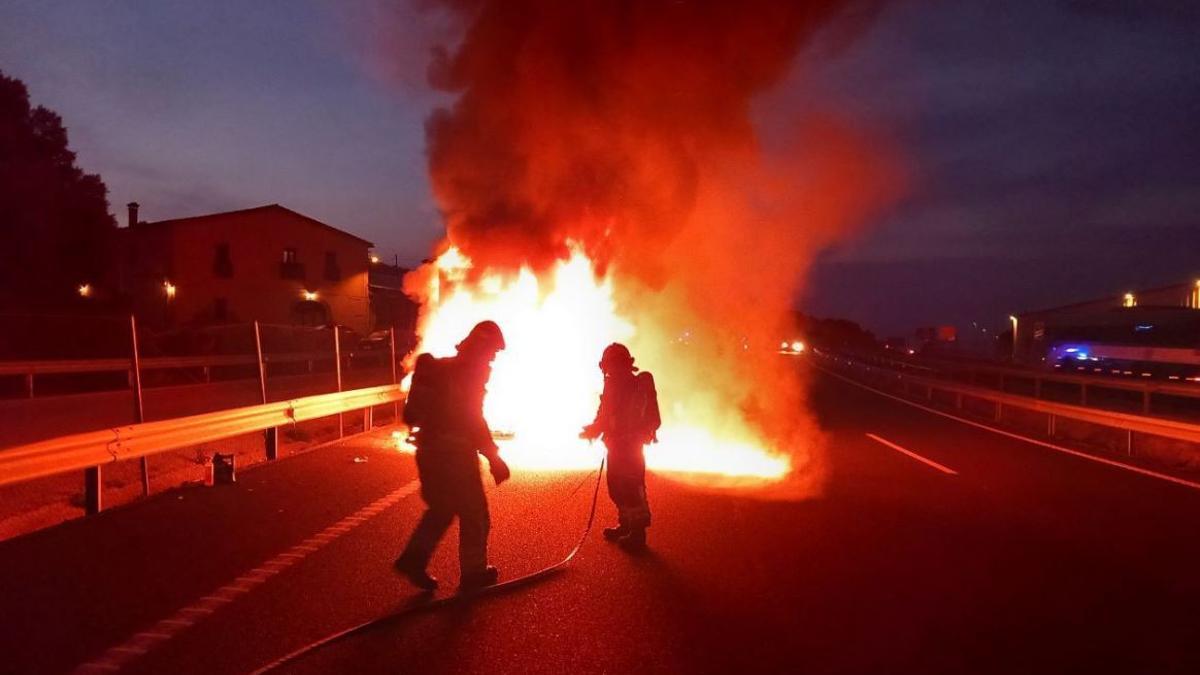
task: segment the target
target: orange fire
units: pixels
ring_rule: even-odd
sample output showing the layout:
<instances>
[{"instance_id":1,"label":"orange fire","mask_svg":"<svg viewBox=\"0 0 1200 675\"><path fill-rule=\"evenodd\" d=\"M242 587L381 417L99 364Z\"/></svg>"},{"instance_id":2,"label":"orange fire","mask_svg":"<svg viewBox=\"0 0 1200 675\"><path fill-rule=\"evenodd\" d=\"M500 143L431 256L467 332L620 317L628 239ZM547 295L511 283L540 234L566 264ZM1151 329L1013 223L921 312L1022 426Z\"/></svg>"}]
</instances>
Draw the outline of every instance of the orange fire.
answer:
<instances>
[{"instance_id":1,"label":"orange fire","mask_svg":"<svg viewBox=\"0 0 1200 675\"><path fill-rule=\"evenodd\" d=\"M612 279L597 275L591 260L578 248L539 277L526 267L511 277L486 273L476 280L467 275L472 262L453 246L415 274L415 292L426 300L419 330L422 339L415 353L428 352L440 357L453 355L455 346L478 320L493 319L503 328L508 346L496 359L485 402L485 414L498 439L502 455L512 467L527 469L575 469L595 466L604 449L577 438L581 427L593 419L603 381L597 364L603 348L614 341L634 343L639 366L652 371L659 383L663 423L658 442L647 447L648 467L660 471L713 475L753 481L782 479L791 469L790 457L770 451L749 426L730 415L712 415L707 401L669 394L674 374L653 359L656 351L687 348L681 343L657 345L658 349L645 349L646 336L662 332L650 329L640 336L638 323L620 315L614 300ZM672 367L687 360L670 358Z\"/></svg>"}]
</instances>

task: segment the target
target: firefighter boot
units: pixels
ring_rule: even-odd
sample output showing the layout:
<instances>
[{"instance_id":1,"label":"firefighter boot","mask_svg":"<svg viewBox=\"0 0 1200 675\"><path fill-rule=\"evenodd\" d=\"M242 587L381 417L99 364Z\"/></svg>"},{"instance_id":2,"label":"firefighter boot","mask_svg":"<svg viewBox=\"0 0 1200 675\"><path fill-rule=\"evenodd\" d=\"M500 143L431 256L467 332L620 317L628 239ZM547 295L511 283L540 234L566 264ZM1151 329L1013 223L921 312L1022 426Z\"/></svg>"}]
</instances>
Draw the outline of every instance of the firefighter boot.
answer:
<instances>
[{"instance_id":1,"label":"firefighter boot","mask_svg":"<svg viewBox=\"0 0 1200 675\"><path fill-rule=\"evenodd\" d=\"M618 545L627 550L633 552L640 552L645 551L647 547L646 540L646 528L642 527L630 528L627 535L618 540Z\"/></svg>"},{"instance_id":2,"label":"firefighter boot","mask_svg":"<svg viewBox=\"0 0 1200 675\"><path fill-rule=\"evenodd\" d=\"M437 579L428 574L424 565L402 555L394 563L394 569L414 585L423 590L428 591L436 590L438 583Z\"/></svg>"},{"instance_id":3,"label":"firefighter boot","mask_svg":"<svg viewBox=\"0 0 1200 675\"><path fill-rule=\"evenodd\" d=\"M621 523L614 527L604 528L603 533L604 538L609 541L617 541L628 535L630 531L628 527L623 523Z\"/></svg>"},{"instance_id":4,"label":"firefighter boot","mask_svg":"<svg viewBox=\"0 0 1200 675\"><path fill-rule=\"evenodd\" d=\"M496 584L498 577L498 569L492 566L487 566L484 570L466 575L460 580L459 593L466 593L478 590Z\"/></svg>"}]
</instances>

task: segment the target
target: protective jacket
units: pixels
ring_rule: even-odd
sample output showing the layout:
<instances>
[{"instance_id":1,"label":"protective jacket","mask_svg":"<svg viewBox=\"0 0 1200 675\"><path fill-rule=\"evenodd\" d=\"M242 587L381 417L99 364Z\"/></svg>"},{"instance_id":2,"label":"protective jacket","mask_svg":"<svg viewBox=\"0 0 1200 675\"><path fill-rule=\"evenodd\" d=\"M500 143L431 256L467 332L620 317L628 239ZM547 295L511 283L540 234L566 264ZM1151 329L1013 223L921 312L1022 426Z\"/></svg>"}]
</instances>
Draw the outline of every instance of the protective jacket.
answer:
<instances>
[{"instance_id":1,"label":"protective jacket","mask_svg":"<svg viewBox=\"0 0 1200 675\"><path fill-rule=\"evenodd\" d=\"M608 489L610 497L617 507L620 526L630 529L644 529L650 525L651 517L645 486L645 468L644 445L656 439L656 433L661 423L656 392L652 375L648 372L635 373L631 370L615 372L607 376L595 420L583 430L586 437L601 437L606 447L608 459Z\"/></svg>"},{"instance_id":2,"label":"protective jacket","mask_svg":"<svg viewBox=\"0 0 1200 675\"><path fill-rule=\"evenodd\" d=\"M423 353L417 360L409 393L404 410L404 419L414 430L419 455L422 448L468 448L490 457L494 455L496 447L489 427L483 415L483 403L491 370L489 364L465 359L461 356L439 359Z\"/></svg>"},{"instance_id":3,"label":"protective jacket","mask_svg":"<svg viewBox=\"0 0 1200 675\"><path fill-rule=\"evenodd\" d=\"M483 414L483 404L490 368L487 362L458 356L441 360L424 353L418 358L404 411L404 419L414 430L417 448L416 457L422 497L427 506L401 557L413 561L421 569L427 565L438 543L456 517L459 521L459 546L460 566L464 578L482 573L487 565L487 540L490 527L490 515L481 479L477 452L485 455L494 468L498 462L497 448Z\"/></svg>"}]
</instances>

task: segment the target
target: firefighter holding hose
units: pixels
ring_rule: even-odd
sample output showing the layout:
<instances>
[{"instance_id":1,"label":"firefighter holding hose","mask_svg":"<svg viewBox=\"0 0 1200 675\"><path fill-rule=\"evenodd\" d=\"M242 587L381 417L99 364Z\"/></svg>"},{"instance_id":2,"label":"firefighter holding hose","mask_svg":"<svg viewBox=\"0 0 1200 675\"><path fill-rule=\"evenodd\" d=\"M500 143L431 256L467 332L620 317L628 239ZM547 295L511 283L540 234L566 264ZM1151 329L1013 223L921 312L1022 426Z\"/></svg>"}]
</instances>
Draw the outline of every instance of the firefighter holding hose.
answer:
<instances>
[{"instance_id":1,"label":"firefighter holding hose","mask_svg":"<svg viewBox=\"0 0 1200 675\"><path fill-rule=\"evenodd\" d=\"M395 569L420 589L435 590L438 581L427 572L427 566L437 545L456 517L459 521L460 590L467 591L495 584L498 577L497 568L487 565L487 541L490 525L488 506L480 474L478 453L487 458L493 479L498 486L510 477L510 470L500 456L483 413L483 402L492 362L499 351L506 347L499 325L491 321L482 321L457 346L457 356L437 360L427 353L418 357L403 415L415 438L417 464L422 496L427 507L402 554L395 562Z\"/></svg>"},{"instance_id":2,"label":"firefighter holding hose","mask_svg":"<svg viewBox=\"0 0 1200 675\"><path fill-rule=\"evenodd\" d=\"M601 437L607 450L608 468L607 484L610 497L618 509L618 525L604 529L604 537L632 550L643 550L646 545L646 529L650 524L651 517L646 494L644 445L657 440L656 433L661 423L653 376L648 372L639 372L627 347L614 342L604 350L599 366L605 378L596 419L582 430L581 437L592 441Z\"/></svg>"}]
</instances>

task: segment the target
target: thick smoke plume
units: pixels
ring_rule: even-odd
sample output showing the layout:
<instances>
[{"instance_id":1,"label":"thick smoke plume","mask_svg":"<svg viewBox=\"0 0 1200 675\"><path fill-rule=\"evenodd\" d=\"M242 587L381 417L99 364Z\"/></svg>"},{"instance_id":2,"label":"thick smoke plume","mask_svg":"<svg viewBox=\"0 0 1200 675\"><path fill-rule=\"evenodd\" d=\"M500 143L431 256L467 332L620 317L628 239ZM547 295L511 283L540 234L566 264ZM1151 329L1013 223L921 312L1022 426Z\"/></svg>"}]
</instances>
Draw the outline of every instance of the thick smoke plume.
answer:
<instances>
[{"instance_id":1,"label":"thick smoke plume","mask_svg":"<svg viewBox=\"0 0 1200 675\"><path fill-rule=\"evenodd\" d=\"M433 85L454 95L453 105L433 113L427 124L429 165L434 193L446 222L449 240L476 263L476 272L548 267L578 245L615 284L621 312L639 328L633 348L641 363L670 377L660 382L664 400L686 400L708 418L755 426L779 450L794 452L804 465L812 446L800 383L771 351L791 330L791 310L802 278L815 253L883 203L893 191L894 179L870 145L833 117L796 119L789 146L762 153L751 115L752 100L790 74L797 55L818 31L855 8L845 1L449 0L441 2L462 25L461 41L450 49L436 50L428 74Z\"/></svg>"}]
</instances>

